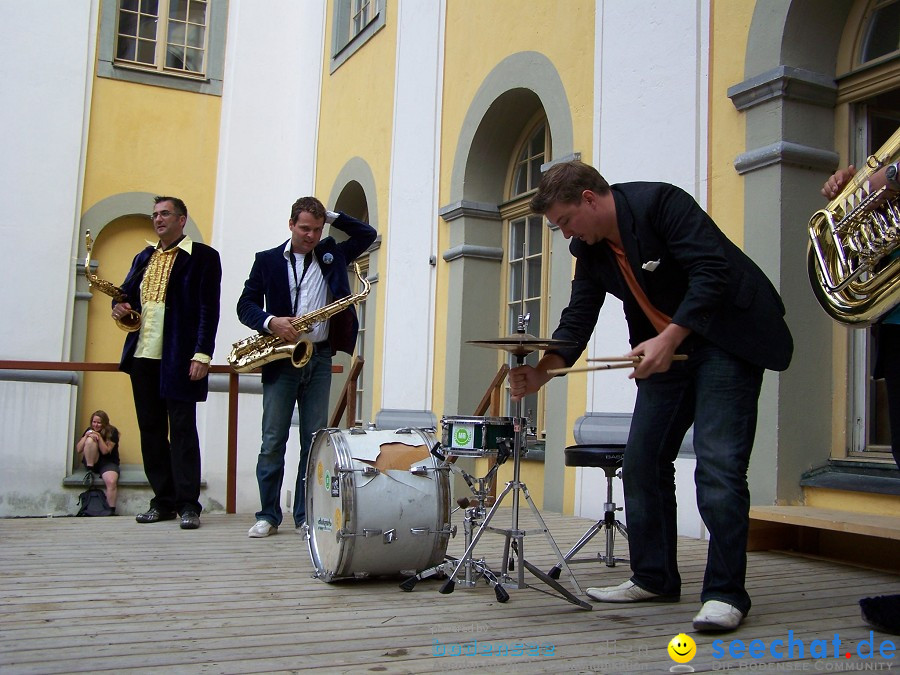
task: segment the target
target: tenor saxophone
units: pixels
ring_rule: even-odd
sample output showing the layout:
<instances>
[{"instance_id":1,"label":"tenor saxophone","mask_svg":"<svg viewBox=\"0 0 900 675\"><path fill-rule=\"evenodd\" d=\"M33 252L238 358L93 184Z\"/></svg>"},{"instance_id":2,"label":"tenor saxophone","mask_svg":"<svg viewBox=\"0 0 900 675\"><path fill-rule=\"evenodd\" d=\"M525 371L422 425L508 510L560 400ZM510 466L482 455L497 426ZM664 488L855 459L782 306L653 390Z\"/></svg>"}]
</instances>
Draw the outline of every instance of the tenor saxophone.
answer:
<instances>
[{"instance_id":1,"label":"tenor saxophone","mask_svg":"<svg viewBox=\"0 0 900 675\"><path fill-rule=\"evenodd\" d=\"M313 346L309 339L301 339L295 343L287 342L273 334L255 334L233 344L232 349L226 360L233 370L239 373L244 373L276 360L290 357L293 367L301 368L307 364L313 353ZM332 316L358 303L368 295L371 285L362 275L358 264L354 264L356 276L364 287L358 294L352 294L307 314L291 319L291 325L300 333L309 332L315 324L326 320Z\"/></svg>"},{"instance_id":2,"label":"tenor saxophone","mask_svg":"<svg viewBox=\"0 0 900 675\"><path fill-rule=\"evenodd\" d=\"M900 258L895 254L900 248L900 194L888 186L873 188L869 185L869 178L881 168L900 159L900 128L878 151L867 159L866 165L825 208L816 212L809 223L808 271L815 296L825 311L839 322L857 327L863 327L876 321L900 303Z\"/></svg>"},{"instance_id":3,"label":"tenor saxophone","mask_svg":"<svg viewBox=\"0 0 900 675\"><path fill-rule=\"evenodd\" d=\"M112 298L118 303L126 301L127 297L122 289L92 273L90 267L93 241L89 229L85 234L86 254L84 268L89 287L93 287ZM141 321L141 315L136 310L131 310L121 318L115 320L118 327L127 332L134 332L140 329Z\"/></svg>"}]
</instances>

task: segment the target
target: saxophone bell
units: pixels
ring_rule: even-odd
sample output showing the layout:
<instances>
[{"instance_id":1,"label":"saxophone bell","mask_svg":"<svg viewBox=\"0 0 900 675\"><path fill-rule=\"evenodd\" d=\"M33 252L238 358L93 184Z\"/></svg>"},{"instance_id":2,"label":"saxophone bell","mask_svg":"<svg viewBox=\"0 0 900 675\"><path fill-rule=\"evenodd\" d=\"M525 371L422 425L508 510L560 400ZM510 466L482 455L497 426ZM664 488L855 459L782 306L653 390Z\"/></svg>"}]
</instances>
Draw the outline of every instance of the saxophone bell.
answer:
<instances>
[{"instance_id":1,"label":"saxophone bell","mask_svg":"<svg viewBox=\"0 0 900 675\"><path fill-rule=\"evenodd\" d=\"M301 339L293 347L290 358L292 365L296 368L301 368L307 365L313 354L314 350L311 340Z\"/></svg>"},{"instance_id":2,"label":"saxophone bell","mask_svg":"<svg viewBox=\"0 0 900 675\"><path fill-rule=\"evenodd\" d=\"M134 332L139 330L141 325L141 315L135 310L129 310L126 314L119 318L114 320L117 326L122 330L128 332Z\"/></svg>"},{"instance_id":3,"label":"saxophone bell","mask_svg":"<svg viewBox=\"0 0 900 675\"><path fill-rule=\"evenodd\" d=\"M91 263L93 241L91 235L90 230L86 230L85 238L86 256L84 265L85 273L89 288L96 288L103 293L110 296L118 303L126 301L126 296L122 289L92 273L90 269ZM141 315L134 309L114 321L121 330L128 332L134 332L139 330L141 325Z\"/></svg>"}]
</instances>

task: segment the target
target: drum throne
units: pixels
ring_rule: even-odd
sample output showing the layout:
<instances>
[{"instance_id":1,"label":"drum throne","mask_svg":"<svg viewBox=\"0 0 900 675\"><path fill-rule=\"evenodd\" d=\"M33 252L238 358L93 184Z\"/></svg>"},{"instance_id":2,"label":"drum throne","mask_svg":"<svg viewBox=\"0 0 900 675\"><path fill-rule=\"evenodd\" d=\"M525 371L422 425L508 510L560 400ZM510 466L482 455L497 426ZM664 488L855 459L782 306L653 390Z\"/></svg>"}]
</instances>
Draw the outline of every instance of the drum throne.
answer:
<instances>
[{"instance_id":1,"label":"drum throne","mask_svg":"<svg viewBox=\"0 0 900 675\"><path fill-rule=\"evenodd\" d=\"M621 469L623 461L625 444L582 444L570 446L565 449L565 465L576 467L594 467L603 469L607 483L607 496L603 516L598 522L591 526L564 557L567 564L587 562L602 561L609 567L613 567L619 562L628 562L627 558L617 558L614 554L615 537L618 532L627 542L627 530L625 525L617 519L616 512L623 510L613 500L613 482L616 477L621 478ZM573 557L602 531L605 535L605 554L601 553L596 556L577 558ZM559 563L547 573L553 578L558 579L562 568Z\"/></svg>"}]
</instances>

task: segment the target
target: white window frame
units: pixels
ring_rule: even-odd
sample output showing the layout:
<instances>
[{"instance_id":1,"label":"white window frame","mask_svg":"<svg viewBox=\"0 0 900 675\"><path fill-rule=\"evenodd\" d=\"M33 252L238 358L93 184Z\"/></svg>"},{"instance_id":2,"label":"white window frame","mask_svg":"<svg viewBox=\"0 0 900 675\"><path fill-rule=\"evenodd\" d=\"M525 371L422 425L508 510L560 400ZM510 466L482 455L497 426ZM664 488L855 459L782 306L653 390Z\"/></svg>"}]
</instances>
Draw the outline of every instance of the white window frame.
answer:
<instances>
[{"instance_id":1,"label":"white window frame","mask_svg":"<svg viewBox=\"0 0 900 675\"><path fill-rule=\"evenodd\" d=\"M334 0L332 19L332 39L330 73L334 72L385 25L387 0L365 0L368 4L370 13L365 24L357 27L354 26L354 18L362 0Z\"/></svg>"},{"instance_id":2,"label":"white window frame","mask_svg":"<svg viewBox=\"0 0 900 675\"><path fill-rule=\"evenodd\" d=\"M116 60L118 36L119 3L114 0L106 0L101 6L97 75L101 77L219 96L222 95L224 73L225 45L229 0L208 0L208 10L205 40L205 73L198 75L188 71L154 66L145 66L136 62ZM168 14L169 0L160 0L160 14ZM164 67L165 47L158 44L157 49L162 49ZM157 30L157 36L166 27L162 26Z\"/></svg>"}]
</instances>

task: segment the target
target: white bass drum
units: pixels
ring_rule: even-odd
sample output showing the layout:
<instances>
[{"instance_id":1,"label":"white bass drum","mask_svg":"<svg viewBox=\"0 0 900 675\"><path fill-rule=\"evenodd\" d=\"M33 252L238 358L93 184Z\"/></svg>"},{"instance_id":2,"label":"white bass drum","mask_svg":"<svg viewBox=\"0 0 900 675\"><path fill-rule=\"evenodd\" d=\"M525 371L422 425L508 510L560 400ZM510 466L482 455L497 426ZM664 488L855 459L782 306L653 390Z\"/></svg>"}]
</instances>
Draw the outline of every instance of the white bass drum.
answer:
<instances>
[{"instance_id":1,"label":"white bass drum","mask_svg":"<svg viewBox=\"0 0 900 675\"><path fill-rule=\"evenodd\" d=\"M414 574L443 562L451 533L450 510L449 468L430 453L439 444L432 431L427 429L372 430L327 428L316 432L310 452L306 476L307 543L317 577L327 582L344 579Z\"/></svg>"}]
</instances>

